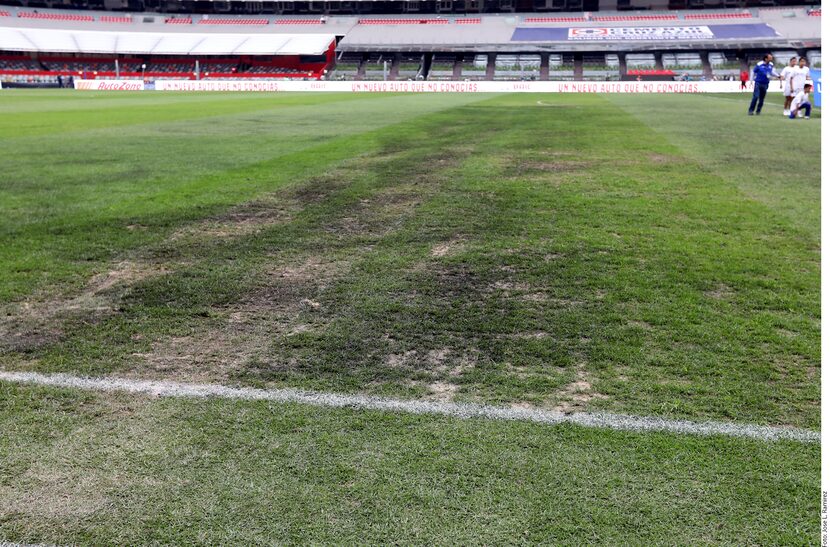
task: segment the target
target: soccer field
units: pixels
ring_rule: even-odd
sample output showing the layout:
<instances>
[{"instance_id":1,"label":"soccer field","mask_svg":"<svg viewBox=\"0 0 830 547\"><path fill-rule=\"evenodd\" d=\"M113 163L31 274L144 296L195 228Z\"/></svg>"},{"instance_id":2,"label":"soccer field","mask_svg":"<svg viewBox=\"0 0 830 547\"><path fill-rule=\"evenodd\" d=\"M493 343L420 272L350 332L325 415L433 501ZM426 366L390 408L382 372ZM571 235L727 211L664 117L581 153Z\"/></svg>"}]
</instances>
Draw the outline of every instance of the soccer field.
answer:
<instances>
[{"instance_id":1,"label":"soccer field","mask_svg":"<svg viewBox=\"0 0 830 547\"><path fill-rule=\"evenodd\" d=\"M611 428L404 412L227 397L195 398L168 392L141 393L0 380L0 541L63 544L233 543L238 544L817 544L819 537L819 443L806 440L769 440L760 435L691 434L613 426L617 416L793 433L808 437L820 429L820 113L810 121L783 118L780 97L771 95L763 117L746 116L748 97L723 95L251 94L113 93L3 90L0 97L0 371L38 373L30 378L111 378L128 387L141 380L371 396L453 409L467 403L574 418L609 415Z\"/></svg>"}]
</instances>

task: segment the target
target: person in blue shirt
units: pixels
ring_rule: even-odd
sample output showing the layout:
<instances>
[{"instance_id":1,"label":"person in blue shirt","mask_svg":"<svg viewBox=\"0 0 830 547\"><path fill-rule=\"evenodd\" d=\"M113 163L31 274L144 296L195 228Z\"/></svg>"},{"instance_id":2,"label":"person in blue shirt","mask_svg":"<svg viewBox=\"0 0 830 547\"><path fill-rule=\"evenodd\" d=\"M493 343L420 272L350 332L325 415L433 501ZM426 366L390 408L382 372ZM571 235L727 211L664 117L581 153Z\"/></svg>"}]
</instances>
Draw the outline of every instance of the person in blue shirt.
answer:
<instances>
[{"instance_id":1,"label":"person in blue shirt","mask_svg":"<svg viewBox=\"0 0 830 547\"><path fill-rule=\"evenodd\" d=\"M753 96L749 108L748 115L760 115L769 84L772 77L780 79L780 75L775 70L772 62L773 58L771 54L766 54L762 61L758 62L753 71L754 87Z\"/></svg>"}]
</instances>

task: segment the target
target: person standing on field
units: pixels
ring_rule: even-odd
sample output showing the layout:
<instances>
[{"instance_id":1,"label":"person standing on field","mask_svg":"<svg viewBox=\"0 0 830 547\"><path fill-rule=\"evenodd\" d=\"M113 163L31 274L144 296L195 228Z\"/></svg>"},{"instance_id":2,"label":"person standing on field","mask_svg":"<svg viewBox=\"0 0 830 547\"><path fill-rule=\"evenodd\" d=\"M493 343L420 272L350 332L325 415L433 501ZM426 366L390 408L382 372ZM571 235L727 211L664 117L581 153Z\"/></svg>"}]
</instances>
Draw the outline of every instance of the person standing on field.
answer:
<instances>
[{"instance_id":1,"label":"person standing on field","mask_svg":"<svg viewBox=\"0 0 830 547\"><path fill-rule=\"evenodd\" d=\"M763 60L758 62L753 70L754 85L753 96L750 104L748 113L750 116L755 115L760 115L769 84L772 77L780 79L780 75L775 71L773 63L773 56L769 53L764 56Z\"/></svg>"},{"instance_id":2,"label":"person standing on field","mask_svg":"<svg viewBox=\"0 0 830 547\"><path fill-rule=\"evenodd\" d=\"M739 77L741 84L741 90L742 90L746 89L747 83L749 79L749 74L746 70L742 70L740 73Z\"/></svg>"},{"instance_id":3,"label":"person standing on field","mask_svg":"<svg viewBox=\"0 0 830 547\"><path fill-rule=\"evenodd\" d=\"M788 116L790 112L790 107L793 98L798 88L792 87L792 77L796 69L797 57L792 57L789 61L788 66L783 69L780 76L783 81L784 107L784 115Z\"/></svg>"},{"instance_id":4,"label":"person standing on field","mask_svg":"<svg viewBox=\"0 0 830 547\"><path fill-rule=\"evenodd\" d=\"M810 79L810 70L808 65L807 67L807 59L802 56L799 60L798 65L792 69L790 78L791 80L791 87L793 96L804 89L805 84L807 84ZM791 99L789 107L793 104Z\"/></svg>"}]
</instances>

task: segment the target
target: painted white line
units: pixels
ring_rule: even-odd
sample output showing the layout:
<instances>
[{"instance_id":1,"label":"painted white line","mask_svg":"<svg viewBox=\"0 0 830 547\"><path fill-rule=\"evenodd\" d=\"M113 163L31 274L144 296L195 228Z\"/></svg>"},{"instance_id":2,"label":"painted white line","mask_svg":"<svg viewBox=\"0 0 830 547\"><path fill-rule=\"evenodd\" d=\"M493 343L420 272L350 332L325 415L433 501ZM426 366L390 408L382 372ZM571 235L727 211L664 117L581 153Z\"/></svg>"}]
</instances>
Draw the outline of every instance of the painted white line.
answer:
<instances>
[{"instance_id":1,"label":"painted white line","mask_svg":"<svg viewBox=\"0 0 830 547\"><path fill-rule=\"evenodd\" d=\"M568 423L588 427L640 432L654 431L707 436L718 435L770 441L788 440L806 443L821 442L820 432L794 428L722 422L698 422L606 413L564 413L539 409L523 409L474 404L402 400L361 395L350 395L282 389L237 388L212 384L198 384L113 378L97 378L81 377L64 374L43 374L31 372L0 371L0 381L109 392L124 392L167 397L216 398L297 403L323 407L363 409L415 414L434 414L465 419L474 418L521 421L548 424Z\"/></svg>"}]
</instances>

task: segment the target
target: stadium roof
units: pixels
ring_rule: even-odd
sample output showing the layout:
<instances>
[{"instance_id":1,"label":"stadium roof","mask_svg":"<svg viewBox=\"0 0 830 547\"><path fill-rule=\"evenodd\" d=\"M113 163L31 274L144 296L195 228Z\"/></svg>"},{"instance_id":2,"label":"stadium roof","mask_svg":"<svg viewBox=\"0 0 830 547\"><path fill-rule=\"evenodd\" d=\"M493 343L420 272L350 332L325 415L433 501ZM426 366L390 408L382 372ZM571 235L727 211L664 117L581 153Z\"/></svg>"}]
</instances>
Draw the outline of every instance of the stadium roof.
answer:
<instances>
[{"instance_id":1,"label":"stadium roof","mask_svg":"<svg viewBox=\"0 0 830 547\"><path fill-rule=\"evenodd\" d=\"M210 54L270 55L279 54L320 54L340 36L338 50L388 52L398 51L515 52L550 52L667 50L816 48L821 42L820 17L809 16L806 8L779 10L731 10L656 12L628 12L624 17L615 12L575 13L565 17L540 17L518 14L488 15L475 17L453 16L416 16L378 17L330 16L324 20L312 17L259 16L253 23L246 17L196 15L179 17L149 13L105 19L107 12L74 12L89 18L81 23L70 18L73 12L64 10L38 10L37 18L26 8L10 8L5 17L0 17L0 50L101 53Z\"/></svg>"},{"instance_id":2,"label":"stadium roof","mask_svg":"<svg viewBox=\"0 0 830 547\"><path fill-rule=\"evenodd\" d=\"M147 54L194 55L318 55L324 53L336 37L330 34L266 34L220 33L179 33L27 28L0 28L0 50L75 53Z\"/></svg>"}]
</instances>

